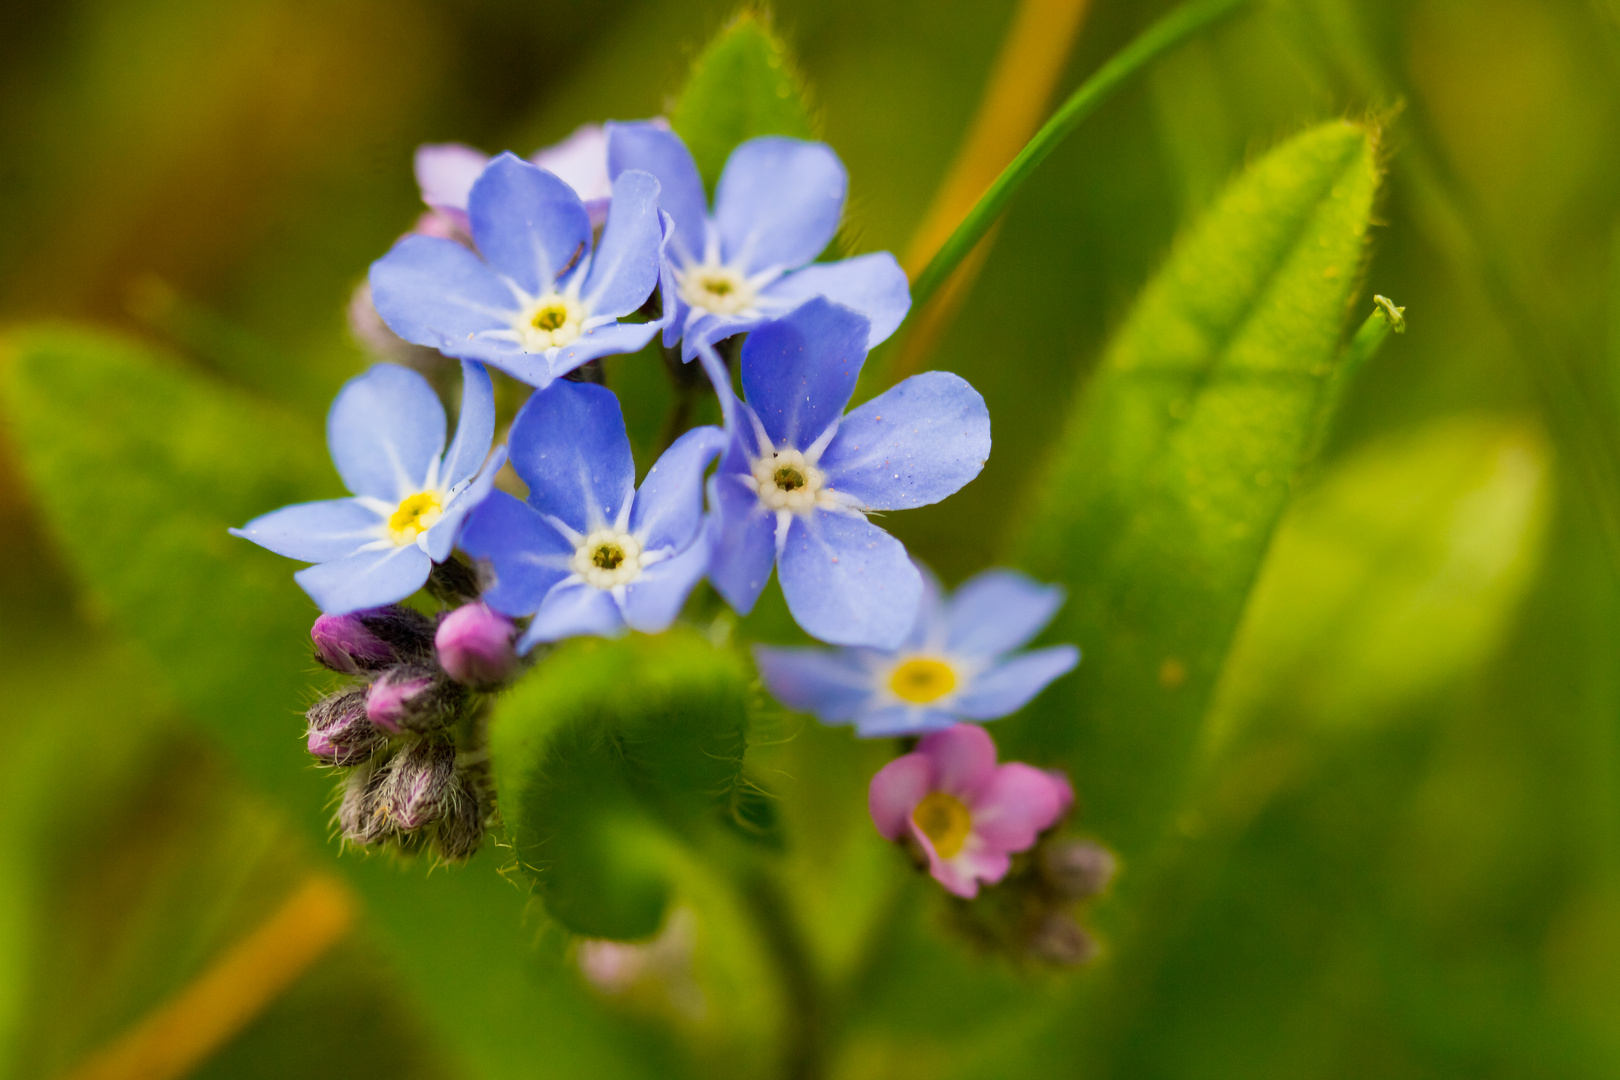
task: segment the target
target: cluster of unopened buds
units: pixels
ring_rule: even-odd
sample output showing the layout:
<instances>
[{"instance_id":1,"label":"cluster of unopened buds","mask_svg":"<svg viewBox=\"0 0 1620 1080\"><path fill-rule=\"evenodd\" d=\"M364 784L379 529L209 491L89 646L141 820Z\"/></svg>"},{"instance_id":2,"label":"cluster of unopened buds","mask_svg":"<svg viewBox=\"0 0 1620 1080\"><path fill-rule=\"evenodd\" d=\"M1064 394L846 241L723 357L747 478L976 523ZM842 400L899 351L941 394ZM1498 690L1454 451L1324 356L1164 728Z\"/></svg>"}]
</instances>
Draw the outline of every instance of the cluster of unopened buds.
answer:
<instances>
[{"instance_id":1,"label":"cluster of unopened buds","mask_svg":"<svg viewBox=\"0 0 1620 1080\"><path fill-rule=\"evenodd\" d=\"M516 625L478 601L471 601L434 620L401 604L318 618L311 631L316 659L332 670L359 680L321 699L307 711L307 748L318 761L346 772L337 820L344 839L363 846L388 841L407 851L430 850L444 860L461 861L477 851L494 811L485 744L485 693L499 688L524 666L513 647Z\"/></svg>"},{"instance_id":2,"label":"cluster of unopened buds","mask_svg":"<svg viewBox=\"0 0 1620 1080\"><path fill-rule=\"evenodd\" d=\"M1001 764L981 723L1014 713L1080 660L1070 644L1022 652L1062 606L1063 592L1010 571L987 571L949 596L870 515L938 503L978 476L991 450L986 402L958 375L925 371L848 410L867 352L895 332L911 306L906 276L886 251L816 263L839 229L848 184L841 160L823 143L773 136L746 140L730 155L710 203L690 152L668 125L657 120L582 129L565 144L526 159L451 146L422 147L416 167L429 213L377 263L351 309L361 336L414 366L381 362L343 387L328 416L328 445L350 497L282 508L234 531L273 551L311 564L294 577L324 612L314 634L322 662L361 681L310 710L309 748L319 759L349 771L339 822L346 839L466 858L493 815L483 747L486 693L512 679L538 646L576 636L666 631L704 579L740 616L751 612L774 570L798 626L836 649L755 648L762 681L785 704L866 735L922 739L872 781L872 817L882 835L909 846L948 891L965 898L1014 871L1013 857L1052 836L1074 802L1067 778L1021 764ZM599 381L598 359L641 350L657 339L678 382L701 369L718 400L724 424L676 432L640 484L618 397ZM436 622L400 604L444 575L466 577L461 604ZM459 362L461 390L454 437L438 393L418 368L433 352ZM499 447L492 368L533 388Z\"/></svg>"}]
</instances>

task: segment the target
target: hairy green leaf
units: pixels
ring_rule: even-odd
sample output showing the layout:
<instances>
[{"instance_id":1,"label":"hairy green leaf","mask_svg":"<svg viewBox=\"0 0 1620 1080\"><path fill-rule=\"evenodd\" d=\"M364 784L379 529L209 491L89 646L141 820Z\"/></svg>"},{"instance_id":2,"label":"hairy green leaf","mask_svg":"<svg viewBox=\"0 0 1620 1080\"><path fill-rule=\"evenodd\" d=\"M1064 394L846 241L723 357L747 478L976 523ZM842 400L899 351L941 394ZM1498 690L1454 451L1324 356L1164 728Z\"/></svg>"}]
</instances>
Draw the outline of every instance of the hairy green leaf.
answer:
<instances>
[{"instance_id":1,"label":"hairy green leaf","mask_svg":"<svg viewBox=\"0 0 1620 1080\"><path fill-rule=\"evenodd\" d=\"M8 340L0 385L0 404L37 502L90 596L123 632L142 647L155 672L194 717L212 725L254 780L290 801L311 822L324 821L329 783L309 769L300 745L296 715L307 694L311 671L305 634L317 611L289 579L295 564L227 534L227 528L287 503L341 493L318 427L187 370L177 360L128 341L75 329L28 330Z\"/></svg>"},{"instance_id":2,"label":"hairy green leaf","mask_svg":"<svg viewBox=\"0 0 1620 1080\"><path fill-rule=\"evenodd\" d=\"M1011 726L1012 742L1072 767L1085 800L1089 825L1130 855L1153 846L1184 789L1202 714L1267 545L1322 416L1318 404L1338 359L1345 313L1358 281L1378 177L1375 133L1338 121L1311 129L1275 150L1238 179L1176 249L1117 337L1060 442L1018 557L1031 572L1068 585L1070 601L1050 636L1078 643L1087 656L1078 675L1057 685L1023 726Z\"/></svg>"},{"instance_id":3,"label":"hairy green leaf","mask_svg":"<svg viewBox=\"0 0 1620 1080\"><path fill-rule=\"evenodd\" d=\"M655 638L633 637L614 642L576 641L559 648L502 702L491 728L491 751L504 821L521 867L530 875L551 914L574 931L598 937L631 938L649 935L658 928L668 899L678 837L701 828L713 811L730 812L736 804L748 726L748 676L738 658L693 634L676 631Z\"/></svg>"},{"instance_id":4,"label":"hairy green leaf","mask_svg":"<svg viewBox=\"0 0 1620 1080\"><path fill-rule=\"evenodd\" d=\"M712 191L733 148L745 140L764 135L783 135L801 138L811 138L812 124L802 85L793 70L788 51L763 16L748 10L737 16L701 53L672 113L670 122L692 153L706 185Z\"/></svg>"}]
</instances>

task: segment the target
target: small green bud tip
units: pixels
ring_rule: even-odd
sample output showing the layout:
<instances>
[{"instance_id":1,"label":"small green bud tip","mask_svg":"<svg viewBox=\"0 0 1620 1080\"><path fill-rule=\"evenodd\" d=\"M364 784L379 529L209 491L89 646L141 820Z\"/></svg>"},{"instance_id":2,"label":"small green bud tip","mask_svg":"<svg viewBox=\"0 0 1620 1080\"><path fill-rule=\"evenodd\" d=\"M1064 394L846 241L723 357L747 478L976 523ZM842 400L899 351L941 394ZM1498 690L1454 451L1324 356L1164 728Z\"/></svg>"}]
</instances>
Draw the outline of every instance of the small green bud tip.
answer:
<instances>
[{"instance_id":1,"label":"small green bud tip","mask_svg":"<svg viewBox=\"0 0 1620 1080\"><path fill-rule=\"evenodd\" d=\"M1407 328L1404 316L1405 307L1397 307L1389 298L1376 294L1373 298L1375 304L1382 313L1393 331L1398 334L1403 334Z\"/></svg>"}]
</instances>

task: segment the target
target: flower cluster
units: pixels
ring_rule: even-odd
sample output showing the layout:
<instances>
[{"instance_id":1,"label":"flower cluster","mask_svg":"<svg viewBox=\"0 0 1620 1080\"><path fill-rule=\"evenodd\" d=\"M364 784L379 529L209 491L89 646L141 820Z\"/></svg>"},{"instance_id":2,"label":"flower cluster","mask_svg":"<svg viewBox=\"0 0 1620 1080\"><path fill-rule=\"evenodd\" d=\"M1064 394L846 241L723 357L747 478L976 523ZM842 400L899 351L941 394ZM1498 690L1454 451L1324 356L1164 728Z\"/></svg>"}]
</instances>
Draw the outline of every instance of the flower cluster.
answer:
<instances>
[{"instance_id":1,"label":"flower cluster","mask_svg":"<svg viewBox=\"0 0 1620 1080\"><path fill-rule=\"evenodd\" d=\"M445 860L465 859L479 847L492 810L487 764L481 752L483 714L475 689L499 684L515 673L520 663L513 647L516 626L481 603L471 602L435 621L402 604L318 618L311 631L317 660L330 669L359 680L318 701L307 713L307 747L316 760L346 771L338 822L344 838L362 845L392 838L408 849L429 848Z\"/></svg>"},{"instance_id":2,"label":"flower cluster","mask_svg":"<svg viewBox=\"0 0 1620 1080\"><path fill-rule=\"evenodd\" d=\"M345 385L330 410L327 434L334 463L352 496L278 509L233 532L281 554L313 564L294 576L324 613L313 631L321 662L358 680L309 710L309 752L347 774L339 823L346 838L460 859L475 850L493 810L485 770L484 695L509 683L539 647L574 636L666 631L704 579L740 616L750 613L774 573L797 625L836 650L759 646L754 653L765 684L783 703L869 736L926 736L873 780L871 812L881 834L911 847L948 891L967 897L1007 874L1011 859L1057 825L1073 801L1066 779L1020 764L1001 765L980 723L1013 713L1079 661L1072 645L1021 652L1059 610L1063 594L1010 571L987 571L950 596L872 516L942 501L978 476L991 450L986 402L958 375L927 371L851 408L868 351L896 331L911 305L905 276L888 252L817 263L839 228L848 185L843 163L822 143L779 137L752 138L732 152L709 203L691 153L663 121L592 126L528 159L452 145L423 146L415 163L428 213L370 269L364 306L399 346L460 361L462 390L453 441L434 385L418 370L382 362ZM725 424L674 432L639 484L623 414L596 361L655 345L672 374L698 358ZM499 447L492 368L531 388ZM455 603L435 620L403 604L424 585Z\"/></svg>"}]
</instances>

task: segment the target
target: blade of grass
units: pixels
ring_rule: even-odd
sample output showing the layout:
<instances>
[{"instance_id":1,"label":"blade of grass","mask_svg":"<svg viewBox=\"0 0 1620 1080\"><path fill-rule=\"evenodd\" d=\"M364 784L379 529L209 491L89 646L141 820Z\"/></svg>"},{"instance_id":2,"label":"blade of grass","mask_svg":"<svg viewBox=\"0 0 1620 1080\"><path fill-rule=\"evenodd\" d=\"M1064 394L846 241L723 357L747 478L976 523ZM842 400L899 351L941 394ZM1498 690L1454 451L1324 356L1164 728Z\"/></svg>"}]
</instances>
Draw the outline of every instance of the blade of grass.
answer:
<instances>
[{"instance_id":1,"label":"blade of grass","mask_svg":"<svg viewBox=\"0 0 1620 1080\"><path fill-rule=\"evenodd\" d=\"M1248 2L1244 0L1198 0L1182 5L1153 25L1079 86L996 179L912 283L913 305L920 308L989 230L1014 195L1040 165L1095 109L1149 63Z\"/></svg>"}]
</instances>

